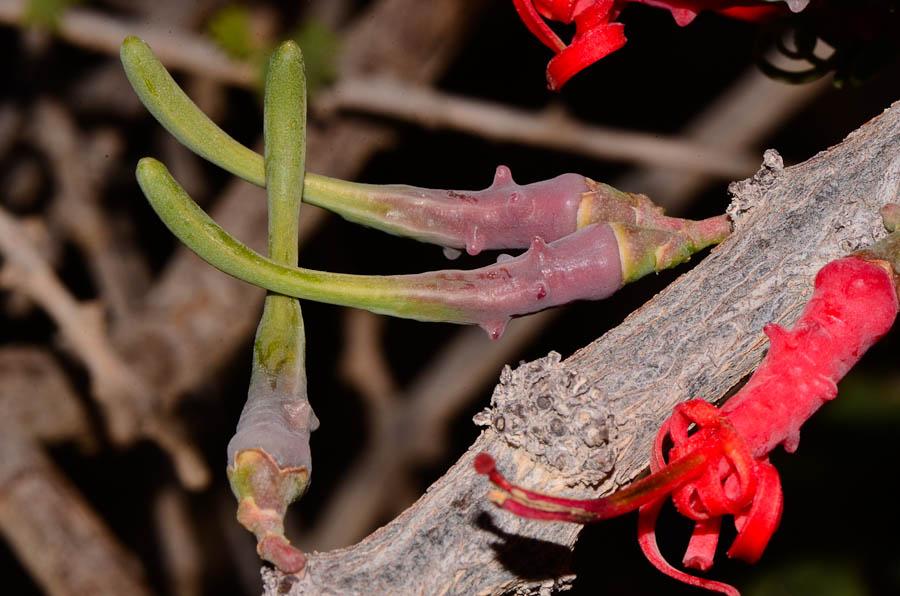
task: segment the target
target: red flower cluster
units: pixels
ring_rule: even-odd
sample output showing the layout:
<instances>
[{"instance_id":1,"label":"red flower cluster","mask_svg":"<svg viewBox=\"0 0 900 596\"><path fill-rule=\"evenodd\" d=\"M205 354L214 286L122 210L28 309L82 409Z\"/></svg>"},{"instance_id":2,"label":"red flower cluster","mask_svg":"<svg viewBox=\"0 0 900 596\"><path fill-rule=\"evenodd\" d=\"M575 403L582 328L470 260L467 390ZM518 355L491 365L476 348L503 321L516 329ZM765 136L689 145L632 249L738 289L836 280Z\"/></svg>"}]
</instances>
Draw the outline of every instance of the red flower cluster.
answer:
<instances>
[{"instance_id":1,"label":"red flower cluster","mask_svg":"<svg viewBox=\"0 0 900 596\"><path fill-rule=\"evenodd\" d=\"M713 10L732 17L747 20L763 20L782 10L779 5L750 0L513 0L516 9L528 29L541 41L557 54L548 65L546 73L550 90L559 90L573 75L625 45L624 25L614 21L628 2L637 2L669 10L678 25L683 26L691 22L701 10ZM544 19L558 21L568 24L575 22L576 31L571 44L567 45L553 32Z\"/></svg>"},{"instance_id":2,"label":"red flower cluster","mask_svg":"<svg viewBox=\"0 0 900 596\"><path fill-rule=\"evenodd\" d=\"M667 563L657 545L655 526L660 509L670 495L678 511L696 523L683 560L684 567L705 571L712 567L723 517L733 515L737 536L726 554L751 563L758 561L781 520L783 499L779 475L767 456L780 444L790 453L797 449L801 425L818 409L837 395L837 382L893 324L898 314L897 278L883 260L855 256L834 260L818 271L812 297L791 330L772 323L764 329L770 340L769 353L745 385L719 409L700 399L680 403L658 432L651 459L651 475L607 497L591 500L577 500L544 495L512 484L498 472L492 457L482 452L473 461L476 472L487 475L499 490L488 495L497 506L527 518L588 523L608 519L639 509L638 541L646 557L660 572L685 583L731 596L739 596L738 590L730 585L688 574Z\"/></svg>"}]
</instances>

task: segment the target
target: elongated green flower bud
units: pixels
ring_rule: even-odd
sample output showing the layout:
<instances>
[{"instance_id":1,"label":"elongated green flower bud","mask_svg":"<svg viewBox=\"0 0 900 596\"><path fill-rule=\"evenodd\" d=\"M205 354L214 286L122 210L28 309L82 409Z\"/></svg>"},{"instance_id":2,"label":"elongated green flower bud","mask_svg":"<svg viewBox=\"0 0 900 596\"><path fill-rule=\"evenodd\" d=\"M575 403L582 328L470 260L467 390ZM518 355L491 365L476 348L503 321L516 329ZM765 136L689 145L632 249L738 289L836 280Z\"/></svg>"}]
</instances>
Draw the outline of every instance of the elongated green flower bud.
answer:
<instances>
[{"instance_id":1,"label":"elongated green flower bud","mask_svg":"<svg viewBox=\"0 0 900 596\"><path fill-rule=\"evenodd\" d=\"M349 182L308 173L305 177L303 201L334 212L350 221L389 233L476 254L483 250L527 248L535 236L551 242L596 222L623 223L645 228L684 232L690 237L711 235L703 226L721 227L721 218L696 222L667 217L645 196L628 194L575 173L563 174L552 179L525 184L516 184L507 166L499 166L489 187L482 190L450 190L422 188L398 184L378 185ZM129 37L122 44L121 57L128 79L144 105L169 132L192 151L232 173L260 186L266 186L264 157L239 143L209 119L190 99L169 74L146 43L135 37Z\"/></svg>"},{"instance_id":2,"label":"elongated green flower bud","mask_svg":"<svg viewBox=\"0 0 900 596\"><path fill-rule=\"evenodd\" d=\"M158 161L146 157L138 164L137 175L139 184L153 207L168 226L186 245L211 264L229 274L269 290L291 296L366 309L378 313L420 320L481 325L494 338L499 337L510 317L529 313L581 299L595 300L607 297L623 284L651 271L669 267L686 259L696 247L695 240L676 232L638 228L629 224L593 224L551 243L536 238L528 251L517 257L502 256L496 264L470 271L453 270L394 276L364 276L324 272L286 266L259 255L229 235L204 213ZM729 230L727 220L723 220L720 235L710 241L720 240Z\"/></svg>"}]
</instances>

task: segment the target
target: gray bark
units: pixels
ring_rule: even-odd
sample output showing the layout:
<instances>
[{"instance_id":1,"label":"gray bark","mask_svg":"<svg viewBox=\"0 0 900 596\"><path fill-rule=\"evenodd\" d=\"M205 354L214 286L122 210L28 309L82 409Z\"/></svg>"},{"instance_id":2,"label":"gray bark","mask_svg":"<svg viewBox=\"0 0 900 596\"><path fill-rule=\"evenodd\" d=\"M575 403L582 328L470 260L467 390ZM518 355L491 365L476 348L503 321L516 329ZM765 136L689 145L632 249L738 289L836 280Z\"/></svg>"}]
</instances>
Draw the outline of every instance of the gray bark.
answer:
<instances>
[{"instance_id":1,"label":"gray bark","mask_svg":"<svg viewBox=\"0 0 900 596\"><path fill-rule=\"evenodd\" d=\"M555 353L501 374L489 409L475 417L486 429L457 463L402 515L353 547L311 555L300 578L264 569L265 596L315 594L549 594L571 583L570 554L580 529L576 524L529 521L495 509L485 497L490 483L471 468L474 456L482 450L495 456L499 467L512 481L538 490L582 498L601 496L628 483L646 469L652 438L677 402L700 397L717 403L758 365L768 346L761 328L772 320L790 326L809 297L815 272L828 261L871 243L884 235L878 209L897 199L900 176L900 102L850 135L845 141L799 165L784 170L778 153L767 151L762 168L753 178L731 185L734 198L729 209L736 232L695 267L631 315L622 324L562 362Z\"/></svg>"}]
</instances>

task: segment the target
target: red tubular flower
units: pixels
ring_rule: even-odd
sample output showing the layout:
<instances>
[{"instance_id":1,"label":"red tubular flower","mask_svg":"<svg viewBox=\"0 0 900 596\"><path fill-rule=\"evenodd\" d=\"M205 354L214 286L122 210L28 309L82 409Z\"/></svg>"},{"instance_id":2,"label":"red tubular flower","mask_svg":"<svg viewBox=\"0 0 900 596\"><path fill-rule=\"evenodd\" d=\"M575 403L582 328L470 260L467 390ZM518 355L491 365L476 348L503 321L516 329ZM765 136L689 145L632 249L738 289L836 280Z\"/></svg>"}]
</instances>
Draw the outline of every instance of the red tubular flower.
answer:
<instances>
[{"instance_id":1,"label":"red tubular flower","mask_svg":"<svg viewBox=\"0 0 900 596\"><path fill-rule=\"evenodd\" d=\"M621 47L625 44L624 27L621 23L611 23L590 29L581 35L576 37L572 44L556 55L549 63L547 69L547 75L548 85L551 90L557 91L573 76L585 68Z\"/></svg>"},{"instance_id":2,"label":"red tubular flower","mask_svg":"<svg viewBox=\"0 0 900 596\"><path fill-rule=\"evenodd\" d=\"M783 504L781 485L776 469L769 463L768 454L780 444L789 452L796 450L801 425L823 404L837 395L836 383L893 324L900 308L897 295L900 231L889 237L892 247L832 261L818 272L812 297L791 330L772 323L764 328L771 341L768 354L750 379L720 410L702 400L691 400L676 406L671 417L664 422L653 444L650 476L612 495L596 500L564 499L532 492L511 484L496 469L492 457L481 453L474 460L476 471L487 475L500 490L489 495L493 503L518 515L531 518L589 523L639 509L638 541L646 557L661 572L684 583L733 596L740 596L734 587L688 574L669 565L658 549L655 533L656 520L666 498L670 495L678 511L696 523L683 560L684 567L706 571L712 566L723 515L733 515L738 533L727 555L753 564L760 558L781 519ZM885 222L895 223L896 213L886 211Z\"/></svg>"},{"instance_id":3,"label":"red tubular flower","mask_svg":"<svg viewBox=\"0 0 900 596\"><path fill-rule=\"evenodd\" d=\"M615 21L625 4L634 1L669 10L678 25L683 26L691 22L701 10L713 10L734 18L753 21L764 20L782 11L781 7L749 0L512 0L516 10L528 29L543 43L557 54L548 64L547 73L548 87L556 92L575 74L625 45L624 25ZM543 19L558 21L566 24L575 23L576 31L571 43L567 46L553 31Z\"/></svg>"}]
</instances>

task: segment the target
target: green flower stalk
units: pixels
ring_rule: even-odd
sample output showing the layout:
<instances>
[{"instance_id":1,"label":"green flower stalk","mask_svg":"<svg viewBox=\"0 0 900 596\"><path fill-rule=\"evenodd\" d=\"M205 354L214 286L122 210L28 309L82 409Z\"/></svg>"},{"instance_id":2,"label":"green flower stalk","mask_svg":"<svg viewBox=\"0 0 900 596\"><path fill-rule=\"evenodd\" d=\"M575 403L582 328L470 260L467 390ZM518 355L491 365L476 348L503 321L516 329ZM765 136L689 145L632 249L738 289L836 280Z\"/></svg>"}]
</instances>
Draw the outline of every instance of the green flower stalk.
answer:
<instances>
[{"instance_id":1,"label":"green flower stalk","mask_svg":"<svg viewBox=\"0 0 900 596\"><path fill-rule=\"evenodd\" d=\"M298 573L304 568L306 559L285 537L283 521L287 506L307 490L311 470L310 435L319 425L307 398L304 328L299 300L271 292L267 297L256 337L248 398L238 423L236 433L228 445L228 476L238 501L238 521L257 536L259 555L286 573ZM272 262L295 267L298 262L298 224L305 164L305 141L306 97L304 67L300 49L292 42L285 42L272 55L266 80L264 118L267 192L269 209L269 255Z\"/></svg>"},{"instance_id":2,"label":"green flower stalk","mask_svg":"<svg viewBox=\"0 0 900 596\"><path fill-rule=\"evenodd\" d=\"M389 232L474 253L490 248L529 248L517 258L501 255L497 264L472 271L451 270L399 276L358 276L301 269L257 254L227 234L195 204L160 163L147 157L138 164L137 177L142 189L161 218L186 245L219 269L248 282L285 295L368 309L373 312L414 319L480 325L494 338L499 338L510 318L581 299L595 300L607 297L625 283L684 261L694 252L722 240L731 230L725 215L697 222L667 217L645 196L626 193L576 174L564 174L553 179L524 185L515 184L508 167L498 166L492 186L482 191L433 190L401 185L375 185L351 183L309 174L302 180L304 201L335 211L350 220ZM237 142L207 118L183 92L144 42L132 36L124 41L120 52L129 80L146 106L169 131L192 150L229 171L261 186L273 183L266 176L263 157Z\"/></svg>"},{"instance_id":3,"label":"green flower stalk","mask_svg":"<svg viewBox=\"0 0 900 596\"><path fill-rule=\"evenodd\" d=\"M490 187L476 191L429 189L397 184L383 185L353 183L308 173L305 177L303 201L332 211L351 221L390 233L476 254L482 250L527 248L536 236L550 243L596 222L628 223L644 228L684 232L699 239L710 235L710 229L694 230L699 227L720 229L727 223L723 217L697 222L664 217L660 209L642 195L631 195L573 173L529 184L516 184L508 167L499 166ZM129 37L122 44L121 57L129 80L143 103L164 127L194 152L234 174L260 186L266 185L263 157L235 140L203 114L171 77L146 43L135 37Z\"/></svg>"},{"instance_id":4,"label":"green flower stalk","mask_svg":"<svg viewBox=\"0 0 900 596\"><path fill-rule=\"evenodd\" d=\"M528 251L517 257L501 256L496 264L470 271L453 270L391 276L368 276L324 272L288 266L263 257L225 232L193 200L169 174L164 165L149 157L138 162L137 179L146 197L166 225L187 246L212 265L237 278L281 294L370 310L377 313L426 321L481 325L492 338L499 338L509 318L580 299L596 300L609 296L624 284L650 272L668 268L687 260L692 253L722 240L730 231L730 224L724 216L715 220L716 225L699 226L689 234L683 230L645 229L629 223L594 223L549 244L536 237Z\"/></svg>"}]
</instances>

